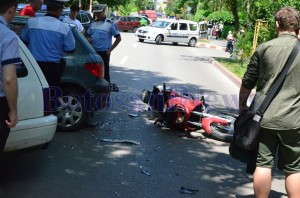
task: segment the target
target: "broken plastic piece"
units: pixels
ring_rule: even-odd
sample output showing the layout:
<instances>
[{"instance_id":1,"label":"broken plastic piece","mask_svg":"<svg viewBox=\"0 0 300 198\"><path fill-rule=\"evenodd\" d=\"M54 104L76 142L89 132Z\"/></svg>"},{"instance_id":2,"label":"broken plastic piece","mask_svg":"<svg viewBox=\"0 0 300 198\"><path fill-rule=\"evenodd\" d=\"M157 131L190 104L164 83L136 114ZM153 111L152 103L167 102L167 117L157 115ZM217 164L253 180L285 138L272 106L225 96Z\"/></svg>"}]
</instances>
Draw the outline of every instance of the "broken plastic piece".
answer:
<instances>
[{"instance_id":1,"label":"broken plastic piece","mask_svg":"<svg viewBox=\"0 0 300 198\"><path fill-rule=\"evenodd\" d=\"M140 171L142 172L142 173L148 176L150 176L150 174L147 169L144 169Z\"/></svg>"},{"instance_id":2,"label":"broken plastic piece","mask_svg":"<svg viewBox=\"0 0 300 198\"><path fill-rule=\"evenodd\" d=\"M184 188L186 187L182 187L181 186L180 193L187 194L194 194L195 192L199 192L199 190Z\"/></svg>"},{"instance_id":3,"label":"broken plastic piece","mask_svg":"<svg viewBox=\"0 0 300 198\"><path fill-rule=\"evenodd\" d=\"M128 115L131 117L138 117L140 115L137 113L129 113Z\"/></svg>"},{"instance_id":4,"label":"broken plastic piece","mask_svg":"<svg viewBox=\"0 0 300 198\"><path fill-rule=\"evenodd\" d=\"M129 144L140 145L140 142L132 140L128 140L124 139L125 140L121 139L105 139L101 138L100 140L105 142L120 143L125 143Z\"/></svg>"}]
</instances>

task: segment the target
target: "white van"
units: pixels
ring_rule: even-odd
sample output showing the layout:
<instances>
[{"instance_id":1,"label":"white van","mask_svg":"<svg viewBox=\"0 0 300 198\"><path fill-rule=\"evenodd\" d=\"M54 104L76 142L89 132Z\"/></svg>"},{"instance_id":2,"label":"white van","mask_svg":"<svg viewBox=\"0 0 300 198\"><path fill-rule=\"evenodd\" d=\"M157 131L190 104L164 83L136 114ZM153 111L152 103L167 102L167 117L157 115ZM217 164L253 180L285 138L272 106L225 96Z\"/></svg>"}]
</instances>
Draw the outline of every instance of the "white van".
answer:
<instances>
[{"instance_id":1,"label":"white van","mask_svg":"<svg viewBox=\"0 0 300 198\"><path fill-rule=\"evenodd\" d=\"M19 40L19 45L20 53L23 64L17 65L17 73L19 90L18 95L18 102L17 104L19 121L16 127L12 129L6 143L4 151L12 151L40 145L44 145L52 140L56 131L57 121L57 117L44 112L44 106L49 102L49 86L43 74L35 60L27 48L21 40Z\"/></svg>"},{"instance_id":2,"label":"white van","mask_svg":"<svg viewBox=\"0 0 300 198\"><path fill-rule=\"evenodd\" d=\"M193 48L196 44L199 38L199 28L198 23L191 21L178 19L180 20L174 19L158 19L150 25L148 26L138 28L138 29L135 34L139 39L140 42L143 42L144 40L155 41L157 45L163 42L171 42L174 44L182 43L186 43Z\"/></svg>"}]
</instances>

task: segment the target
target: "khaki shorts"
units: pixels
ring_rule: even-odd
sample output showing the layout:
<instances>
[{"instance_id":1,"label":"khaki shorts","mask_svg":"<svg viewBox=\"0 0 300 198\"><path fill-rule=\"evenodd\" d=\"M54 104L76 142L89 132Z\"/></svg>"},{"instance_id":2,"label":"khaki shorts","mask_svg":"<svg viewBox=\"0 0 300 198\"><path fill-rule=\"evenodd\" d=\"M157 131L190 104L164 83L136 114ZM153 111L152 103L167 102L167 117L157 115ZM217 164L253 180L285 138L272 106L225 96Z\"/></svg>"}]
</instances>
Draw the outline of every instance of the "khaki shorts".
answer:
<instances>
[{"instance_id":1,"label":"khaki shorts","mask_svg":"<svg viewBox=\"0 0 300 198\"><path fill-rule=\"evenodd\" d=\"M257 166L262 167L272 168L274 165L274 159L278 150L278 168L283 171L291 173L300 172L300 129L297 130L279 131L261 128L260 135L259 149L257 159Z\"/></svg>"}]
</instances>

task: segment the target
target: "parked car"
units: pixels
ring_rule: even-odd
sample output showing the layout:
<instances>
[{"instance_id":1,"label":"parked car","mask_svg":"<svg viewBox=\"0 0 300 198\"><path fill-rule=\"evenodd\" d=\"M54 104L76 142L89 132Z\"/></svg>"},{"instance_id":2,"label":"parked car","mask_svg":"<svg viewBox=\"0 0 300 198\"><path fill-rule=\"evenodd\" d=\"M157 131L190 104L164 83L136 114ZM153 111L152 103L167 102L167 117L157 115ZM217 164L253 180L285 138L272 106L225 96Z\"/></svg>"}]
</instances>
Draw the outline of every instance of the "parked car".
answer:
<instances>
[{"instance_id":1,"label":"parked car","mask_svg":"<svg viewBox=\"0 0 300 198\"><path fill-rule=\"evenodd\" d=\"M77 17L75 18L78 19L80 21L86 31L88 29L93 20L93 19L90 13L86 11L82 10L81 9L78 13ZM62 21L63 19L69 15L70 11L71 10L64 10L61 15L59 19ZM45 16L47 12L46 10L44 10L36 12L36 17L38 17Z\"/></svg>"},{"instance_id":2,"label":"parked car","mask_svg":"<svg viewBox=\"0 0 300 198\"><path fill-rule=\"evenodd\" d=\"M115 22L122 16L118 16L116 15L114 16L113 16L109 19Z\"/></svg>"},{"instance_id":3,"label":"parked car","mask_svg":"<svg viewBox=\"0 0 300 198\"><path fill-rule=\"evenodd\" d=\"M182 43L186 43L193 48L196 44L199 38L199 28L198 23L191 21L187 20L165 19L157 19L157 20L150 25L151 26L141 27L136 31L136 36L138 37L140 42L144 42L145 40L154 41L157 43L155 44L160 44L163 42L171 42L174 44Z\"/></svg>"},{"instance_id":4,"label":"parked car","mask_svg":"<svg viewBox=\"0 0 300 198\"><path fill-rule=\"evenodd\" d=\"M17 9L17 11L20 11L21 10L28 5L30 4L18 4ZM46 4L44 4L41 6L41 10L46 10L47 8Z\"/></svg>"},{"instance_id":5,"label":"parked car","mask_svg":"<svg viewBox=\"0 0 300 198\"><path fill-rule=\"evenodd\" d=\"M19 47L22 64L17 66L17 77L19 89L17 105L19 122L11 131L7 140L4 151L12 151L40 145L47 145L53 138L56 131L57 121L57 117L47 113L44 107L49 99L49 86L40 68L27 48L21 40L19 40Z\"/></svg>"},{"instance_id":6,"label":"parked car","mask_svg":"<svg viewBox=\"0 0 300 198\"><path fill-rule=\"evenodd\" d=\"M58 130L63 131L76 131L86 124L90 116L92 116L96 110L108 107L107 106L107 99L110 94L110 85L104 78L104 66L102 58L98 55L90 44L82 34L77 29L74 25L70 24L71 29L75 38L76 44L76 51L72 54L65 54L64 58L66 62L66 66L62 75L60 86L62 90L62 95L60 99L58 111L56 115L58 119ZM10 24L11 27L19 36L29 17L16 16Z\"/></svg>"},{"instance_id":7,"label":"parked car","mask_svg":"<svg viewBox=\"0 0 300 198\"><path fill-rule=\"evenodd\" d=\"M131 16L121 16L120 18L115 21L117 26L120 31L131 31L136 32L136 31L141 25L140 21L135 18L137 17Z\"/></svg>"}]
</instances>

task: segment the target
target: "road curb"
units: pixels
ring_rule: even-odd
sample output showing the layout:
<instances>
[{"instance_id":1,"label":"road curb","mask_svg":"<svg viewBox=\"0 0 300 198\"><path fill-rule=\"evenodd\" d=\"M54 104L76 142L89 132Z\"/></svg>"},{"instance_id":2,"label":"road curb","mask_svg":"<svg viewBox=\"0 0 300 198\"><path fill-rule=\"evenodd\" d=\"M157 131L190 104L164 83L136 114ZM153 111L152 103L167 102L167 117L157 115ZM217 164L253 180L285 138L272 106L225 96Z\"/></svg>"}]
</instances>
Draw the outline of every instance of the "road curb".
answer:
<instances>
[{"instance_id":1,"label":"road curb","mask_svg":"<svg viewBox=\"0 0 300 198\"><path fill-rule=\"evenodd\" d=\"M221 47L219 46L213 45L206 43L199 43L200 48L201 47L215 49L223 51L227 50L226 49L225 47Z\"/></svg>"},{"instance_id":2,"label":"road curb","mask_svg":"<svg viewBox=\"0 0 300 198\"><path fill-rule=\"evenodd\" d=\"M215 66L229 78L239 87L241 86L242 80L229 70L220 63L213 58L210 58L209 61L211 63Z\"/></svg>"}]
</instances>

